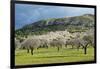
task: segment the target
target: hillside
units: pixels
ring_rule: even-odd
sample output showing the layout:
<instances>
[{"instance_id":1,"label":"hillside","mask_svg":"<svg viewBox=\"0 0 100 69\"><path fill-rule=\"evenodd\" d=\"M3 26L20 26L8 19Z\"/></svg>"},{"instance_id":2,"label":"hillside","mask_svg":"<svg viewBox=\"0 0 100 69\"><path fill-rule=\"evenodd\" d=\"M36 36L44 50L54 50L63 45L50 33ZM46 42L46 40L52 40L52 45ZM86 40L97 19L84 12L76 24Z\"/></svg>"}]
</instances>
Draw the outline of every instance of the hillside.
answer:
<instances>
[{"instance_id":1,"label":"hillside","mask_svg":"<svg viewBox=\"0 0 100 69\"><path fill-rule=\"evenodd\" d=\"M71 17L57 18L53 18L37 21L37 22L26 25L19 29L15 30L15 34L16 36L19 35L23 36L24 35L28 35L30 34L35 35L33 34L39 35L37 34L41 35L39 34L44 34L48 32L53 31L53 32L56 31L62 31L67 29L69 31L75 30L79 30L83 31L85 29L89 29L94 27L94 15L90 14L83 14L85 15Z\"/></svg>"}]
</instances>

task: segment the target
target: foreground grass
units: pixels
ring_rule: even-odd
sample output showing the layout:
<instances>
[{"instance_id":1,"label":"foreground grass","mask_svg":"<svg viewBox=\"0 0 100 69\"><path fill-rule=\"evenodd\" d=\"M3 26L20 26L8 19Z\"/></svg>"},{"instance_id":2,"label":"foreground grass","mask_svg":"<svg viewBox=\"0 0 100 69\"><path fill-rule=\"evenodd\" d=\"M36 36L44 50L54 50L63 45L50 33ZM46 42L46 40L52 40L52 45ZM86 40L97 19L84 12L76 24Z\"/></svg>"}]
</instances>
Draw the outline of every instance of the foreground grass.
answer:
<instances>
[{"instance_id":1,"label":"foreground grass","mask_svg":"<svg viewBox=\"0 0 100 69\"><path fill-rule=\"evenodd\" d=\"M16 50L15 53L15 65L22 65L37 64L42 64L57 63L72 62L86 61L90 61L94 60L94 50L92 47L87 49L88 50L86 56L84 53L83 49L80 49L79 51L76 49L70 49L68 48L60 49L59 53L56 48L47 48L49 49L41 48L39 49L34 51L34 53L32 56L31 54L26 52L26 50Z\"/></svg>"}]
</instances>

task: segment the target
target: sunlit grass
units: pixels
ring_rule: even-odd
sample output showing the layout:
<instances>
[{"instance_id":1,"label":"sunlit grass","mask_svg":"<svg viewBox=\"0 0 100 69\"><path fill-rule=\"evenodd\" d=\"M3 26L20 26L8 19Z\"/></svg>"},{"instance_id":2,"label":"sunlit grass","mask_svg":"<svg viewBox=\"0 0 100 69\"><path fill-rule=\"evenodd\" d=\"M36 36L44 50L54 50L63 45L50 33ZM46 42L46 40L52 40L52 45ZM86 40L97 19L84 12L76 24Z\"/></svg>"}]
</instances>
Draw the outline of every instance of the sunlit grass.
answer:
<instances>
[{"instance_id":1,"label":"sunlit grass","mask_svg":"<svg viewBox=\"0 0 100 69\"><path fill-rule=\"evenodd\" d=\"M85 56L83 49L79 49L79 51L76 49L65 48L61 49L60 50L58 53L57 48L52 48L44 49L46 48L41 48L37 50L34 50L34 52L32 56L31 53L27 53L27 51L25 50L16 50L15 53L15 64L17 65L21 65L36 64L42 64L53 63L57 63L72 62L86 61L90 61L94 60L94 48L91 47L87 49L87 53Z\"/></svg>"}]
</instances>

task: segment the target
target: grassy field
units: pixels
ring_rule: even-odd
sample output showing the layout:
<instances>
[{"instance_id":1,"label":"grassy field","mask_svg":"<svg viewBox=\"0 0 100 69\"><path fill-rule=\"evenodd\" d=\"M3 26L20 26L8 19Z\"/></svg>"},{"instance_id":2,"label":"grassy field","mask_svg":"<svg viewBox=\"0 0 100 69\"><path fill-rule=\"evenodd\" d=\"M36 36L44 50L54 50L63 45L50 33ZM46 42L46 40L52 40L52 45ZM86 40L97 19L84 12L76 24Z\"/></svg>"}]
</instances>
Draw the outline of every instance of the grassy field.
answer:
<instances>
[{"instance_id":1,"label":"grassy field","mask_svg":"<svg viewBox=\"0 0 100 69\"><path fill-rule=\"evenodd\" d=\"M87 50L87 54L85 56L83 49L79 49L79 51L76 49L65 48L61 49L60 50L58 53L57 48L47 48L49 49L41 48L39 49L34 51L34 54L32 55L25 50L16 50L15 53L15 65L21 65L36 64L42 64L57 63L72 62L87 61L95 60L94 59L94 48L90 47L92 48L88 48Z\"/></svg>"}]
</instances>

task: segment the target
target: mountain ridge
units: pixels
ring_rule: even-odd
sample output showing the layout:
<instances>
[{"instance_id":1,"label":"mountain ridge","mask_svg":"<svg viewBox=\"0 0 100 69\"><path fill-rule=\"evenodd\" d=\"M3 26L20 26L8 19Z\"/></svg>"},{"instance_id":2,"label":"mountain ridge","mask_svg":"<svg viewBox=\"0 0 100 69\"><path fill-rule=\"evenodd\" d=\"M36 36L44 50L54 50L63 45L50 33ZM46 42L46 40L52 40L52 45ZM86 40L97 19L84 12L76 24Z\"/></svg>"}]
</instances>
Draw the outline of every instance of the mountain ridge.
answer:
<instances>
[{"instance_id":1,"label":"mountain ridge","mask_svg":"<svg viewBox=\"0 0 100 69\"><path fill-rule=\"evenodd\" d=\"M94 15L92 14L84 14L84 15L69 17L57 18L53 18L41 20L30 24L28 24L19 29L15 30L16 32L20 31L22 33L28 34L32 32L34 33L35 32L39 32L39 33L44 31L47 32L52 31L63 30L71 28L69 27L74 27L72 28L77 27L94 27Z\"/></svg>"}]
</instances>

